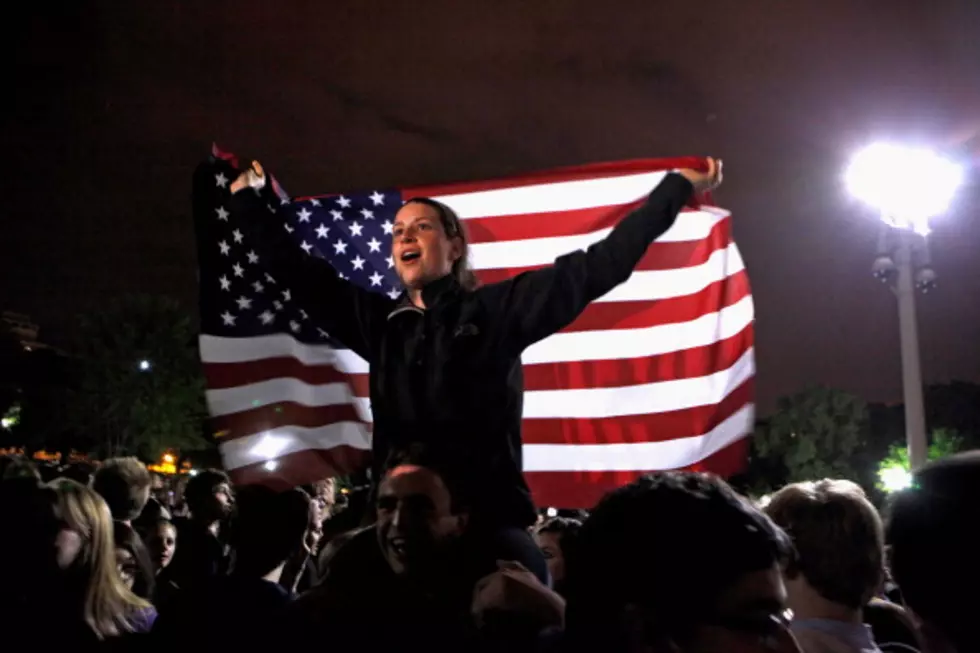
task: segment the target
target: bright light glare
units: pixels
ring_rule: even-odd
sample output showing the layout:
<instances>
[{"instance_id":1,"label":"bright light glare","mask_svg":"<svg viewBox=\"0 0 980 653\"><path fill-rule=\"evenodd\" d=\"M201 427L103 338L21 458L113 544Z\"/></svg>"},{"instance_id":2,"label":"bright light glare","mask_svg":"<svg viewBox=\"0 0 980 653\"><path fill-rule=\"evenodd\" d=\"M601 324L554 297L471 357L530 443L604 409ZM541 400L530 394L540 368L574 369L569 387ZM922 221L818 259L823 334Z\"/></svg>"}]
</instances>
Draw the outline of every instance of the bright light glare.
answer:
<instances>
[{"instance_id":1,"label":"bright light glare","mask_svg":"<svg viewBox=\"0 0 980 653\"><path fill-rule=\"evenodd\" d=\"M198 471L194 469L190 469L188 472L190 476L196 476L198 472Z\"/></svg>"},{"instance_id":2,"label":"bright light glare","mask_svg":"<svg viewBox=\"0 0 980 653\"><path fill-rule=\"evenodd\" d=\"M264 469L268 471L275 471L278 465L277 461L273 460L268 460L264 465Z\"/></svg>"},{"instance_id":3,"label":"bright light glare","mask_svg":"<svg viewBox=\"0 0 980 653\"><path fill-rule=\"evenodd\" d=\"M291 438L266 434L250 449L250 454L258 458L265 459L277 458L288 446Z\"/></svg>"},{"instance_id":4,"label":"bright light glare","mask_svg":"<svg viewBox=\"0 0 980 653\"><path fill-rule=\"evenodd\" d=\"M163 462L168 464L172 464L176 461L175 460L174 456L170 454L164 454L162 458Z\"/></svg>"},{"instance_id":5,"label":"bright light glare","mask_svg":"<svg viewBox=\"0 0 980 653\"><path fill-rule=\"evenodd\" d=\"M546 515L548 518L552 518L557 517L558 513L557 509L553 507L549 507L546 511Z\"/></svg>"},{"instance_id":6,"label":"bright light glare","mask_svg":"<svg viewBox=\"0 0 980 653\"><path fill-rule=\"evenodd\" d=\"M912 475L907 470L900 466L893 465L879 471L879 476L883 488L888 492L897 492L909 488L912 483Z\"/></svg>"},{"instance_id":7,"label":"bright light glare","mask_svg":"<svg viewBox=\"0 0 980 653\"><path fill-rule=\"evenodd\" d=\"M146 361L145 359L140 361L139 365L139 369L142 371L149 371L151 368L151 364L147 359Z\"/></svg>"},{"instance_id":8,"label":"bright light glare","mask_svg":"<svg viewBox=\"0 0 980 653\"><path fill-rule=\"evenodd\" d=\"M10 429L15 425L16 421L12 418L5 418L0 419L0 427L6 429Z\"/></svg>"},{"instance_id":9,"label":"bright light glare","mask_svg":"<svg viewBox=\"0 0 980 653\"><path fill-rule=\"evenodd\" d=\"M883 221L896 228L910 228L924 236L929 233L929 219L946 211L954 194L963 181L964 172L961 166L927 149L907 147L879 142L856 153L846 171L845 178L849 192L857 198L879 210Z\"/></svg>"}]
</instances>

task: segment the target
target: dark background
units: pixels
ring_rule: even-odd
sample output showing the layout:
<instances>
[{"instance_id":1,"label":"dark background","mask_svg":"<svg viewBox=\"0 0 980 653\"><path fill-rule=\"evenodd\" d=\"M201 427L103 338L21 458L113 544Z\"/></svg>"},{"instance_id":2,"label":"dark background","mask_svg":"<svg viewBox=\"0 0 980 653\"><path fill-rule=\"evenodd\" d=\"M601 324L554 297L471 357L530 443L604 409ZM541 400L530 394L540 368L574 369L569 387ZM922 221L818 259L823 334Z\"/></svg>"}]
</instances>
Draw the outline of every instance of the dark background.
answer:
<instances>
[{"instance_id":1,"label":"dark background","mask_svg":"<svg viewBox=\"0 0 980 653\"><path fill-rule=\"evenodd\" d=\"M2 104L3 198L0 210L0 307L28 313L42 326L42 339L56 344L71 335L76 315L120 293L139 291L173 295L193 307L196 289L189 197L191 173L214 141L245 156L260 156L292 194L479 178L561 165L643 156L711 154L725 158L727 179L717 198L734 212L737 238L751 272L756 304L760 400L765 411L776 397L811 383L826 383L877 400L899 400L901 379L895 300L870 274L877 231L877 216L848 199L841 182L841 170L854 149L876 138L922 139L975 157L980 151L980 1L957 0L683 2L564 0L289 2L163 1L34 2L8 9L1 29L11 97ZM980 193L975 182L937 224L931 243L941 287L918 304L925 381L980 380Z\"/></svg>"}]
</instances>

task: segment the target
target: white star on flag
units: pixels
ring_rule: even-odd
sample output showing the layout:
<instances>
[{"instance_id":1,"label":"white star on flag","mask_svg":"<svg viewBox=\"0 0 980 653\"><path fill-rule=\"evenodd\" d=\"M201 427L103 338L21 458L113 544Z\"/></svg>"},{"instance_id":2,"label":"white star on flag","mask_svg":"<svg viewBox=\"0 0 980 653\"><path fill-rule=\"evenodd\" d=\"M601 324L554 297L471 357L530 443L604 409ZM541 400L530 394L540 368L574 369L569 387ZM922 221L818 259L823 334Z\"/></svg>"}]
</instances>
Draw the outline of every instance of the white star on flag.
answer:
<instances>
[{"instance_id":1,"label":"white star on flag","mask_svg":"<svg viewBox=\"0 0 980 653\"><path fill-rule=\"evenodd\" d=\"M341 194L336 200L339 206L343 208L347 208L351 206L351 200Z\"/></svg>"},{"instance_id":2,"label":"white star on flag","mask_svg":"<svg viewBox=\"0 0 980 653\"><path fill-rule=\"evenodd\" d=\"M267 310L259 316L262 323L267 325L274 321L274 314Z\"/></svg>"},{"instance_id":3,"label":"white star on flag","mask_svg":"<svg viewBox=\"0 0 980 653\"><path fill-rule=\"evenodd\" d=\"M299 314L300 312L301 317L303 320L307 320L309 316L308 315L305 310L301 309L300 308Z\"/></svg>"},{"instance_id":4,"label":"white star on flag","mask_svg":"<svg viewBox=\"0 0 980 653\"><path fill-rule=\"evenodd\" d=\"M387 265L388 269L389 269L393 268L394 264L393 263L393 256L389 256L385 258Z\"/></svg>"},{"instance_id":5,"label":"white star on flag","mask_svg":"<svg viewBox=\"0 0 980 653\"><path fill-rule=\"evenodd\" d=\"M377 191L376 191L369 197L375 206L380 206L384 204L384 196Z\"/></svg>"},{"instance_id":6,"label":"white star on flag","mask_svg":"<svg viewBox=\"0 0 980 653\"><path fill-rule=\"evenodd\" d=\"M312 245L308 243L304 240L301 244L300 247L308 254L310 254L313 247Z\"/></svg>"},{"instance_id":7,"label":"white star on flag","mask_svg":"<svg viewBox=\"0 0 980 653\"><path fill-rule=\"evenodd\" d=\"M347 244L340 240L338 240L333 246L337 254L341 254L346 252Z\"/></svg>"},{"instance_id":8,"label":"white star on flag","mask_svg":"<svg viewBox=\"0 0 980 653\"><path fill-rule=\"evenodd\" d=\"M258 293L262 293L264 291L264 287L261 282L257 281L252 284L253 289Z\"/></svg>"},{"instance_id":9,"label":"white star on flag","mask_svg":"<svg viewBox=\"0 0 980 653\"><path fill-rule=\"evenodd\" d=\"M232 233L233 238L236 244L237 243L241 243L243 239L243 234L237 229L235 229Z\"/></svg>"},{"instance_id":10,"label":"white star on flag","mask_svg":"<svg viewBox=\"0 0 980 653\"><path fill-rule=\"evenodd\" d=\"M352 265L355 270L362 270L364 265L365 261L359 255L350 261Z\"/></svg>"},{"instance_id":11,"label":"white star on flag","mask_svg":"<svg viewBox=\"0 0 980 653\"><path fill-rule=\"evenodd\" d=\"M384 277L379 273L375 271L370 278L371 285L381 287L382 283Z\"/></svg>"},{"instance_id":12,"label":"white star on flag","mask_svg":"<svg viewBox=\"0 0 980 653\"><path fill-rule=\"evenodd\" d=\"M256 264L259 262L259 258L257 254L253 251L247 252L247 257L250 264Z\"/></svg>"},{"instance_id":13,"label":"white star on flag","mask_svg":"<svg viewBox=\"0 0 980 653\"><path fill-rule=\"evenodd\" d=\"M293 233L294 229L294 228L287 224L283 225L288 233Z\"/></svg>"},{"instance_id":14,"label":"white star on flag","mask_svg":"<svg viewBox=\"0 0 980 653\"><path fill-rule=\"evenodd\" d=\"M299 222L309 222L312 214L306 207L303 207L297 214Z\"/></svg>"},{"instance_id":15,"label":"white star on flag","mask_svg":"<svg viewBox=\"0 0 980 653\"><path fill-rule=\"evenodd\" d=\"M396 299L400 296L401 292L394 288L391 288L393 289L386 294L392 299Z\"/></svg>"},{"instance_id":16,"label":"white star on flag","mask_svg":"<svg viewBox=\"0 0 980 653\"><path fill-rule=\"evenodd\" d=\"M334 221L341 221L343 220L343 216L341 211L337 210L331 210L330 213Z\"/></svg>"},{"instance_id":17,"label":"white star on flag","mask_svg":"<svg viewBox=\"0 0 980 653\"><path fill-rule=\"evenodd\" d=\"M227 311L225 311L221 316L222 319L225 326L234 326L235 324L236 317Z\"/></svg>"},{"instance_id":18,"label":"white star on flag","mask_svg":"<svg viewBox=\"0 0 980 653\"><path fill-rule=\"evenodd\" d=\"M360 211L361 215L366 219L374 219L374 212L366 208Z\"/></svg>"},{"instance_id":19,"label":"white star on flag","mask_svg":"<svg viewBox=\"0 0 980 653\"><path fill-rule=\"evenodd\" d=\"M329 334L324 330L323 329L318 327L317 330L318 334L324 339L329 338Z\"/></svg>"},{"instance_id":20,"label":"white star on flag","mask_svg":"<svg viewBox=\"0 0 980 653\"><path fill-rule=\"evenodd\" d=\"M242 277L244 274L244 268L236 262L232 267L235 277Z\"/></svg>"},{"instance_id":21,"label":"white star on flag","mask_svg":"<svg viewBox=\"0 0 980 653\"><path fill-rule=\"evenodd\" d=\"M320 201L318 199L314 198L310 200L310 205L316 207L320 207L321 205Z\"/></svg>"},{"instance_id":22,"label":"white star on flag","mask_svg":"<svg viewBox=\"0 0 980 653\"><path fill-rule=\"evenodd\" d=\"M326 238L330 229L321 223L316 230L317 238Z\"/></svg>"},{"instance_id":23,"label":"white star on flag","mask_svg":"<svg viewBox=\"0 0 980 653\"><path fill-rule=\"evenodd\" d=\"M281 292L284 301L291 301L291 292L287 289L282 291Z\"/></svg>"},{"instance_id":24,"label":"white star on flag","mask_svg":"<svg viewBox=\"0 0 980 653\"><path fill-rule=\"evenodd\" d=\"M231 282L226 276L221 276L219 280L222 290L230 290Z\"/></svg>"},{"instance_id":25,"label":"white star on flag","mask_svg":"<svg viewBox=\"0 0 980 653\"><path fill-rule=\"evenodd\" d=\"M272 284L276 283L273 277L271 276L267 273L264 274L265 278L268 283L272 283Z\"/></svg>"},{"instance_id":26,"label":"white star on flag","mask_svg":"<svg viewBox=\"0 0 980 653\"><path fill-rule=\"evenodd\" d=\"M252 300L241 295L236 301L240 310L250 309L251 307Z\"/></svg>"},{"instance_id":27,"label":"white star on flag","mask_svg":"<svg viewBox=\"0 0 980 653\"><path fill-rule=\"evenodd\" d=\"M299 324L295 321L290 321L289 325L292 331L299 333L297 332L299 332L301 328Z\"/></svg>"},{"instance_id":28,"label":"white star on flag","mask_svg":"<svg viewBox=\"0 0 980 653\"><path fill-rule=\"evenodd\" d=\"M385 235L391 235L393 230L393 224L389 221L385 221L382 225L383 230Z\"/></svg>"},{"instance_id":29,"label":"white star on flag","mask_svg":"<svg viewBox=\"0 0 980 653\"><path fill-rule=\"evenodd\" d=\"M367 242L370 252L380 252L381 242L374 238Z\"/></svg>"},{"instance_id":30,"label":"white star on flag","mask_svg":"<svg viewBox=\"0 0 980 653\"><path fill-rule=\"evenodd\" d=\"M274 308L278 311L282 310L283 306L281 302L277 300L274 300L273 303Z\"/></svg>"},{"instance_id":31,"label":"white star on flag","mask_svg":"<svg viewBox=\"0 0 980 653\"><path fill-rule=\"evenodd\" d=\"M230 245L225 241L221 241L218 243L222 255L228 255L230 250Z\"/></svg>"},{"instance_id":32,"label":"white star on flag","mask_svg":"<svg viewBox=\"0 0 980 653\"><path fill-rule=\"evenodd\" d=\"M349 226L352 236L361 236L363 227L359 223L355 221L355 222L351 223L350 228Z\"/></svg>"},{"instance_id":33,"label":"white star on flag","mask_svg":"<svg viewBox=\"0 0 980 653\"><path fill-rule=\"evenodd\" d=\"M219 173L215 175L216 186L221 188L225 188L228 183L228 179L223 173Z\"/></svg>"},{"instance_id":34,"label":"white star on flag","mask_svg":"<svg viewBox=\"0 0 980 653\"><path fill-rule=\"evenodd\" d=\"M218 219L224 221L228 221L229 216L229 212L223 207L217 207L216 211Z\"/></svg>"}]
</instances>

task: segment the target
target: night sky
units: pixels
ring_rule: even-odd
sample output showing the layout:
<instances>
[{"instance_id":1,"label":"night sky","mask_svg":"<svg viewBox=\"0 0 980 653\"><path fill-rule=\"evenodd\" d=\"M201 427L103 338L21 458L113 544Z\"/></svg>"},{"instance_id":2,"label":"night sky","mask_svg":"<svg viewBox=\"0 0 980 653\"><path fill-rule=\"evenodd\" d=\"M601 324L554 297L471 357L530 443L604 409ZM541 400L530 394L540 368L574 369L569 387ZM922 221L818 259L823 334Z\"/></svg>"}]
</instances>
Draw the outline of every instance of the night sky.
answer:
<instances>
[{"instance_id":1,"label":"night sky","mask_svg":"<svg viewBox=\"0 0 980 653\"><path fill-rule=\"evenodd\" d=\"M1 27L12 99L2 103L3 193L0 233L0 307L29 313L42 325L42 340L64 341L79 311L95 309L107 296L136 291L170 294L195 306L196 282L189 200L191 173L215 140L227 149L262 160L293 194L482 178L563 165L634 157L711 154L725 158L726 182L716 198L734 211L737 240L749 267L756 301L759 387L764 410L778 396L812 383L827 383L879 401L901 399L895 298L870 275L877 232L877 216L847 198L840 173L854 149L876 138L919 139L980 154L980 2L965 0L654 2L650 0L499 0L464 3L457 0L318 2L183 1L131 2L26 2ZM919 302L923 367L927 382L980 379L980 188L975 174L951 211L937 223L931 244L941 287Z\"/></svg>"}]
</instances>

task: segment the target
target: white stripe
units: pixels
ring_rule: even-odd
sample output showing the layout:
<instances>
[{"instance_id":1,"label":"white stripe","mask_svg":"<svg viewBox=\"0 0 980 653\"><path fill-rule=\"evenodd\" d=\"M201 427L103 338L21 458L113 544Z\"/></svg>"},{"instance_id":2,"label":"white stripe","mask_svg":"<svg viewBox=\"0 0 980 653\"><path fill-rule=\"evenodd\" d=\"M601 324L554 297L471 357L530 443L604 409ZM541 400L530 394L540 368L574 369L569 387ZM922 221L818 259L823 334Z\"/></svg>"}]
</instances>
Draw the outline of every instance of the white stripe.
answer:
<instances>
[{"instance_id":1,"label":"white stripe","mask_svg":"<svg viewBox=\"0 0 980 653\"><path fill-rule=\"evenodd\" d=\"M522 356L522 361L525 365L555 363L570 361L631 359L670 353L710 345L738 334L753 322L754 310L751 296L747 296L716 313L705 314L691 321L660 325L644 328L614 330L582 331L555 334L529 347Z\"/></svg>"},{"instance_id":2,"label":"white stripe","mask_svg":"<svg viewBox=\"0 0 980 653\"><path fill-rule=\"evenodd\" d=\"M433 198L451 207L461 219L574 210L630 203L645 198L667 175L669 171L658 171L603 178L549 183L510 188L445 195Z\"/></svg>"},{"instance_id":3,"label":"white stripe","mask_svg":"<svg viewBox=\"0 0 980 653\"><path fill-rule=\"evenodd\" d=\"M596 419L625 416L655 414L717 404L744 382L753 376L755 371L754 352L751 347L729 368L705 376L679 379L616 387L528 391L524 393L523 419L571 418Z\"/></svg>"},{"instance_id":4,"label":"white stripe","mask_svg":"<svg viewBox=\"0 0 980 653\"><path fill-rule=\"evenodd\" d=\"M754 312L752 297L747 296L716 313L705 314L691 321L665 324L644 328L570 332L555 334L528 348L521 357L524 364L560 363L572 360L604 360L637 358L669 353L709 345L736 335L752 323ZM255 362L271 358L292 357L307 365L332 365L346 374L368 374L369 363L348 349L333 350L323 345L303 345L287 334L250 338L226 338L208 335L199 336L201 357L204 364Z\"/></svg>"},{"instance_id":5,"label":"white stripe","mask_svg":"<svg viewBox=\"0 0 980 653\"><path fill-rule=\"evenodd\" d=\"M532 444L523 446L524 472L614 471L650 471L676 469L693 465L750 433L754 424L754 407L750 403L729 417L705 435L658 442L625 443L585 445L579 444Z\"/></svg>"},{"instance_id":6,"label":"white stripe","mask_svg":"<svg viewBox=\"0 0 980 653\"><path fill-rule=\"evenodd\" d=\"M313 428L290 426L231 440L220 442L221 453L226 469L233 469L252 464L265 462L289 454L312 449L328 449L342 445L346 445L359 450L371 450L371 434L364 425L354 422L339 422L325 426ZM264 445L271 439L278 440L274 452Z\"/></svg>"},{"instance_id":7,"label":"white stripe","mask_svg":"<svg viewBox=\"0 0 980 653\"><path fill-rule=\"evenodd\" d=\"M632 386L536 391L524 392L523 418L603 418L617 416L653 414L718 403L754 373L754 352L750 348L729 368L706 376L655 382ZM360 419L372 423L369 397L354 397L335 388L338 384L315 386L293 379L278 379L274 381L245 385L229 389L208 392L208 400L213 416L228 415L255 408L255 397L261 397L263 405L292 401L311 407L331 406L348 402L354 405Z\"/></svg>"},{"instance_id":8,"label":"white stripe","mask_svg":"<svg viewBox=\"0 0 980 653\"><path fill-rule=\"evenodd\" d=\"M583 250L606 237L612 229L608 228L584 234L471 244L469 249L470 263L474 270L524 267L551 264L557 257L579 250ZM705 240L713 227L731 214L716 208L681 213L675 222L656 242L660 243L675 242L692 242Z\"/></svg>"}]
</instances>

